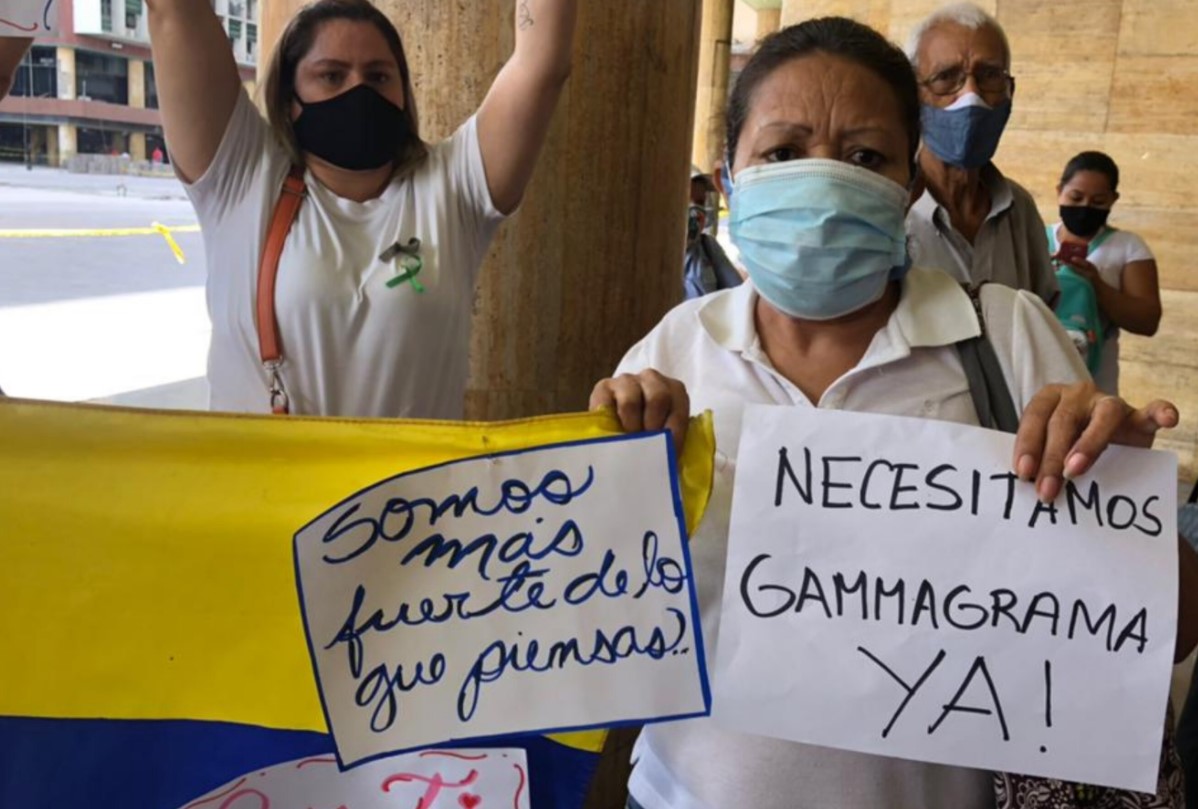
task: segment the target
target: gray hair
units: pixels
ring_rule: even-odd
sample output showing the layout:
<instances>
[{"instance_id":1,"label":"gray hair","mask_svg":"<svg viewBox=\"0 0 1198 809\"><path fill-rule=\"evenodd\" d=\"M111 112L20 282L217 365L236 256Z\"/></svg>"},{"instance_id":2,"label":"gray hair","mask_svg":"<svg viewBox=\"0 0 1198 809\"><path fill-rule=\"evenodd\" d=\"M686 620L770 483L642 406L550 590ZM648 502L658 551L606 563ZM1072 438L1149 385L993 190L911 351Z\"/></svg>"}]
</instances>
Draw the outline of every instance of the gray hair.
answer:
<instances>
[{"instance_id":1,"label":"gray hair","mask_svg":"<svg viewBox=\"0 0 1198 809\"><path fill-rule=\"evenodd\" d=\"M975 31L988 26L998 33L1002 43L1005 55L1006 67L1010 67L1011 51L1005 31L995 18L972 2L955 2L943 6L925 18L913 28L907 40L905 51L913 66L918 67L918 50L928 32L939 25L947 23L956 24Z\"/></svg>"}]
</instances>

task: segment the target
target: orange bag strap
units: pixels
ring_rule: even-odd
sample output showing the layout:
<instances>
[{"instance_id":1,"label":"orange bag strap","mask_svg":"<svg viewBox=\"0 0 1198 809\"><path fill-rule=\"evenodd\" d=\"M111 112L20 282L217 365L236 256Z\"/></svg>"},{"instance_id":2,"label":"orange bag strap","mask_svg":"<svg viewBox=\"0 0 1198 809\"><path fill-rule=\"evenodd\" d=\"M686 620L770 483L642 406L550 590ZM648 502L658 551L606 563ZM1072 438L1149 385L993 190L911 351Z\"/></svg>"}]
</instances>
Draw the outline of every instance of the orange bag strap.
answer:
<instances>
[{"instance_id":1,"label":"orange bag strap","mask_svg":"<svg viewBox=\"0 0 1198 809\"><path fill-rule=\"evenodd\" d=\"M302 167L292 168L284 182L271 219L259 265L257 291L257 327L261 362L268 375L268 390L273 414L285 414L289 413L289 401L279 373L283 357L275 310L275 293L279 262L286 240L306 194Z\"/></svg>"}]
</instances>

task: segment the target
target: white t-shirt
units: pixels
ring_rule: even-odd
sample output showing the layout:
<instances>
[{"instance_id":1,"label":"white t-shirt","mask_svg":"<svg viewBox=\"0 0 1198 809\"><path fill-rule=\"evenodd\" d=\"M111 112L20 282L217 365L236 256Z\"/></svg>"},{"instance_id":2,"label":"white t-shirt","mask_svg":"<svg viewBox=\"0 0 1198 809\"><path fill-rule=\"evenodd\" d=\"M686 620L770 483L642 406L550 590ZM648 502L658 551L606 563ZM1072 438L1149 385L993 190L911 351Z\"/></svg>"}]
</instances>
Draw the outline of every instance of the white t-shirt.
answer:
<instances>
[{"instance_id":1,"label":"white t-shirt","mask_svg":"<svg viewBox=\"0 0 1198 809\"><path fill-rule=\"evenodd\" d=\"M708 718L647 726L638 743L629 790L646 809L827 809L980 809L994 805L990 773L834 750L725 731ZM718 450L711 503L690 544L708 660L715 660L734 476L744 407L755 403L815 407L795 385L774 370L757 336L754 314L758 293L750 283L681 304L623 358L618 373L634 373L651 368L687 384L693 414L712 409ZM886 326L877 333L860 364L830 385L817 406L824 408L912 416L970 424L979 423L955 344L980 332L973 304L957 283L941 270L913 269L904 280L901 301ZM1083 363L1051 311L1035 294L993 284L982 287L981 300L989 333L1012 395L1020 409L1047 383L1072 383L1087 377Z\"/></svg>"},{"instance_id":2,"label":"white t-shirt","mask_svg":"<svg viewBox=\"0 0 1198 809\"><path fill-rule=\"evenodd\" d=\"M430 147L428 158L408 177L394 180L379 198L362 203L339 198L307 172L307 194L281 255L276 288L276 315L285 359L281 373L294 413L359 417L461 418L468 371L468 350L475 280L484 255L501 217L492 204L479 147L474 117L446 141ZM206 173L187 189L202 227L207 257L207 301L213 328L208 367L212 410L269 413L268 381L259 357L255 310L258 266L269 222L290 164L286 154L246 94L242 91L215 158ZM424 291L409 281L392 288L385 283L402 272L394 261L384 265L378 258L389 246L418 237L423 266L415 279Z\"/></svg>"},{"instance_id":3,"label":"white t-shirt","mask_svg":"<svg viewBox=\"0 0 1198 809\"><path fill-rule=\"evenodd\" d=\"M1111 287L1121 291L1125 267L1130 263L1155 259L1154 255L1142 238L1131 232L1110 228L1108 234L1086 258L1097 267L1102 280ZM1103 315L1104 339L1099 368L1094 377L1096 385L1102 390L1114 394L1118 394L1119 378L1119 330ZM1052 226L1059 246L1062 224L1058 223ZM1095 239L1102 235L1096 234Z\"/></svg>"}]
</instances>

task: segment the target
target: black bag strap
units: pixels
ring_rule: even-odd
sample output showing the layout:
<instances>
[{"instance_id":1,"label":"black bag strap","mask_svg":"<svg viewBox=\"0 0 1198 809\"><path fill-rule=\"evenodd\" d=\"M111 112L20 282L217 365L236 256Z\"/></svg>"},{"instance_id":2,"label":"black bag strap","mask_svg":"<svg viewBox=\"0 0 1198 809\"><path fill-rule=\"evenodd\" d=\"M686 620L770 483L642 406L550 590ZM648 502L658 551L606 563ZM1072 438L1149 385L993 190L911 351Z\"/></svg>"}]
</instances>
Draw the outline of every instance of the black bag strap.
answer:
<instances>
[{"instance_id":1,"label":"black bag strap","mask_svg":"<svg viewBox=\"0 0 1198 809\"><path fill-rule=\"evenodd\" d=\"M970 391L981 427L1012 433L1018 432L1019 416L996 353L988 336L980 300L979 289L966 286L966 290L974 307L981 331L979 336L958 342L956 346L968 381Z\"/></svg>"},{"instance_id":2,"label":"black bag strap","mask_svg":"<svg viewBox=\"0 0 1198 809\"><path fill-rule=\"evenodd\" d=\"M1187 502L1191 504L1198 504L1198 481L1196 481L1194 486L1190 494Z\"/></svg>"}]
</instances>

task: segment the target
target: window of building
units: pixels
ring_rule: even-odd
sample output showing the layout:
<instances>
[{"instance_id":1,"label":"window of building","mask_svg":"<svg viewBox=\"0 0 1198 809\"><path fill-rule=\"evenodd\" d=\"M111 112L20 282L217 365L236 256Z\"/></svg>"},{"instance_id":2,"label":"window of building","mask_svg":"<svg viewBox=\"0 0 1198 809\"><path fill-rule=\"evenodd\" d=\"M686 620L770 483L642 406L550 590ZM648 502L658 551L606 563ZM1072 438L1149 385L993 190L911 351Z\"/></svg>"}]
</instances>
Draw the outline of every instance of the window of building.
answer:
<instances>
[{"instance_id":1,"label":"window of building","mask_svg":"<svg viewBox=\"0 0 1198 809\"><path fill-rule=\"evenodd\" d=\"M257 58L258 26L252 23L247 23L246 30L246 52L248 61L255 62Z\"/></svg>"},{"instance_id":2,"label":"window of building","mask_svg":"<svg viewBox=\"0 0 1198 809\"><path fill-rule=\"evenodd\" d=\"M93 154L120 155L128 151L128 133L114 130L79 127L77 131L77 150L79 154Z\"/></svg>"},{"instance_id":3,"label":"window of building","mask_svg":"<svg viewBox=\"0 0 1198 809\"><path fill-rule=\"evenodd\" d=\"M146 107L152 109L157 109L159 104L154 67L152 62L146 61L144 67L144 90Z\"/></svg>"},{"instance_id":4,"label":"window of building","mask_svg":"<svg viewBox=\"0 0 1198 809\"><path fill-rule=\"evenodd\" d=\"M229 17L226 21L227 25L229 41L235 58L239 61L245 62L246 58L246 46L244 34L244 22Z\"/></svg>"},{"instance_id":5,"label":"window of building","mask_svg":"<svg viewBox=\"0 0 1198 809\"><path fill-rule=\"evenodd\" d=\"M110 33L113 31L112 18L112 0L100 0L101 22L101 30L106 33Z\"/></svg>"},{"instance_id":6,"label":"window of building","mask_svg":"<svg viewBox=\"0 0 1198 809\"><path fill-rule=\"evenodd\" d=\"M128 105L128 63L125 57L94 53L88 51L76 50L76 93L77 97L123 105Z\"/></svg>"},{"instance_id":7,"label":"window of building","mask_svg":"<svg viewBox=\"0 0 1198 809\"><path fill-rule=\"evenodd\" d=\"M33 46L19 66L14 79L12 94L16 96L52 98L57 96L57 79L56 48L47 46Z\"/></svg>"},{"instance_id":8,"label":"window of building","mask_svg":"<svg viewBox=\"0 0 1198 809\"><path fill-rule=\"evenodd\" d=\"M6 124L0 123L0 161L7 161L16 162L25 160L28 137L27 127L20 124Z\"/></svg>"},{"instance_id":9,"label":"window of building","mask_svg":"<svg viewBox=\"0 0 1198 809\"><path fill-rule=\"evenodd\" d=\"M143 4L142 0L125 0L125 27L130 32L135 32L138 30L140 21L143 11Z\"/></svg>"},{"instance_id":10,"label":"window of building","mask_svg":"<svg viewBox=\"0 0 1198 809\"><path fill-rule=\"evenodd\" d=\"M27 165L50 165L51 149L57 152L57 128L52 126L26 123L19 124L0 124L0 161L23 162Z\"/></svg>"}]
</instances>

